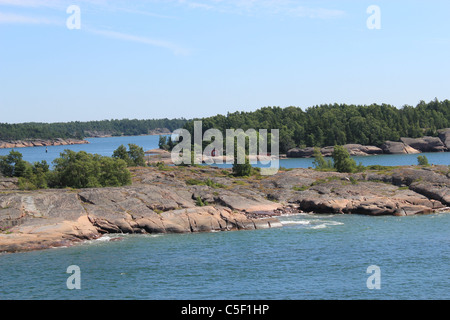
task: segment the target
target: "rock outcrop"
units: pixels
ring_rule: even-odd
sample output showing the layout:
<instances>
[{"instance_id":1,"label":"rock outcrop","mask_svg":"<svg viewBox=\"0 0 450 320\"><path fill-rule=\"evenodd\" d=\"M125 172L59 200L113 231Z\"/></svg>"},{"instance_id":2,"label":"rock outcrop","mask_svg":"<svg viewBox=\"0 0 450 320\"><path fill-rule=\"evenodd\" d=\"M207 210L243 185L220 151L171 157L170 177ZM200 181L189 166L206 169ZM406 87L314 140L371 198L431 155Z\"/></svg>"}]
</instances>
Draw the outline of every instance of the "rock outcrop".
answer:
<instances>
[{"instance_id":1,"label":"rock outcrop","mask_svg":"<svg viewBox=\"0 0 450 320\"><path fill-rule=\"evenodd\" d=\"M261 219L246 215L260 211L271 211L272 214L280 205L255 195L249 198L236 195L225 189L220 194L212 193L211 206L197 206L195 194L199 186L187 186L183 180L178 180L174 176L150 168L145 174L140 176L133 186L118 188L107 188L76 190L42 190L33 192L11 191L0 193L0 252L13 252L33 250L51 247L64 246L88 239L95 239L106 233L180 233L259 229L266 228L280 227L281 225L277 219L269 216Z\"/></svg>"},{"instance_id":2,"label":"rock outcrop","mask_svg":"<svg viewBox=\"0 0 450 320\"><path fill-rule=\"evenodd\" d=\"M373 146L367 146L359 144L347 144L342 147L346 148L351 156L366 156L370 155L383 154L383 149ZM309 158L313 157L314 153L314 148L310 147L305 148L296 148L290 149L287 153L287 157L292 158ZM334 147L330 146L326 147L320 149L321 154L325 157L332 156L333 150L334 152Z\"/></svg>"},{"instance_id":3,"label":"rock outcrop","mask_svg":"<svg viewBox=\"0 0 450 320\"><path fill-rule=\"evenodd\" d=\"M439 137L431 137L427 136L420 138L401 138L400 141L385 141L380 147L372 146L368 146L357 144L348 144L343 146L349 151L350 156L362 156L382 154L416 154L424 152L443 152L450 151L450 128L439 130ZM310 147L306 148L295 148L288 150L287 155L288 158L313 158L314 148ZM332 155L334 149L331 145L320 149L322 155L326 157Z\"/></svg>"},{"instance_id":4,"label":"rock outcrop","mask_svg":"<svg viewBox=\"0 0 450 320\"><path fill-rule=\"evenodd\" d=\"M386 141L381 147L381 148L385 154L416 154L420 153L420 151L413 148L406 144L402 142Z\"/></svg>"},{"instance_id":5,"label":"rock outcrop","mask_svg":"<svg viewBox=\"0 0 450 320\"><path fill-rule=\"evenodd\" d=\"M277 216L283 213L305 212L335 214L392 215L397 216L432 213L450 209L450 172L448 166L418 167L414 166L385 168L381 171L369 170L361 173L351 174L300 169L281 171L276 175L264 177L258 176L242 179L231 177L226 170L212 167L167 167L132 168L134 179L132 186L116 188L45 190L28 192L10 189L0 191L0 252L15 252L70 245L88 239L95 239L105 234L138 233L183 233L259 229L281 227Z\"/></svg>"},{"instance_id":6,"label":"rock outcrop","mask_svg":"<svg viewBox=\"0 0 450 320\"><path fill-rule=\"evenodd\" d=\"M85 140L71 139L63 139L57 138L59 139L42 139L24 140L4 141L0 140L0 149L11 148L37 147L52 146L67 145L84 144L88 144L89 142Z\"/></svg>"},{"instance_id":7,"label":"rock outcrop","mask_svg":"<svg viewBox=\"0 0 450 320\"><path fill-rule=\"evenodd\" d=\"M444 152L448 149L447 148L443 143L440 138L436 137L425 137L421 138L401 138L401 140L404 144L409 146L421 152Z\"/></svg>"},{"instance_id":8,"label":"rock outcrop","mask_svg":"<svg viewBox=\"0 0 450 320\"><path fill-rule=\"evenodd\" d=\"M450 128L446 128L448 129L443 129L438 131L439 133L439 137L447 149L448 150L450 150Z\"/></svg>"}]
</instances>

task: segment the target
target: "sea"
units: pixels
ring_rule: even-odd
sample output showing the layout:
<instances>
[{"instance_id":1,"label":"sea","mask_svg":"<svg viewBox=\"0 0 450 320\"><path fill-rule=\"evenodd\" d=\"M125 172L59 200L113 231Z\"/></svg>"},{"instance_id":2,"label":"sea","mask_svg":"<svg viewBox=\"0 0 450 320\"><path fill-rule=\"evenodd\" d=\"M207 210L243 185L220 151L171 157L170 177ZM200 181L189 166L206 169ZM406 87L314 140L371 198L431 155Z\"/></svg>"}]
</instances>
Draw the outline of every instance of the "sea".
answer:
<instances>
[{"instance_id":1,"label":"sea","mask_svg":"<svg viewBox=\"0 0 450 320\"><path fill-rule=\"evenodd\" d=\"M299 214L280 217L282 227L273 229L187 234L153 235L109 235L74 246L22 253L0 254L0 300L254 300L448 300L450 296L450 213L406 217L317 214ZM48 147L48 152L39 147L18 149L27 161L53 160L65 149L109 155L121 144L135 143L147 150L157 148L159 136L139 136L131 137L93 138L88 145ZM355 158L364 165L417 165L417 155L382 155ZM285 168L312 167L312 159L287 159L279 162ZM450 165L449 153L426 153L429 163ZM8 154L10 150L2 149L0 155Z\"/></svg>"}]
</instances>

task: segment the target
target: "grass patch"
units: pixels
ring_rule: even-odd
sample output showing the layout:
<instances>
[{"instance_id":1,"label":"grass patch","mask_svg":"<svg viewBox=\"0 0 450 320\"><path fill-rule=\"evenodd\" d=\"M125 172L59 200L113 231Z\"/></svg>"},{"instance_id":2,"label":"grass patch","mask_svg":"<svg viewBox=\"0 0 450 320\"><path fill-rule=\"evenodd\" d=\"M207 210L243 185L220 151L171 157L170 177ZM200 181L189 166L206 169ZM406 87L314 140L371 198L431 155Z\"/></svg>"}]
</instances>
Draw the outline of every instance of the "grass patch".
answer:
<instances>
[{"instance_id":1,"label":"grass patch","mask_svg":"<svg viewBox=\"0 0 450 320\"><path fill-rule=\"evenodd\" d=\"M185 180L186 184L189 185L205 185L216 189L217 188L226 188L226 186L222 184L214 182L209 178L205 180L191 179L189 179Z\"/></svg>"},{"instance_id":2,"label":"grass patch","mask_svg":"<svg viewBox=\"0 0 450 320\"><path fill-rule=\"evenodd\" d=\"M292 189L295 191L305 191L309 189L310 187L311 186L304 185L302 186L294 186Z\"/></svg>"},{"instance_id":3,"label":"grass patch","mask_svg":"<svg viewBox=\"0 0 450 320\"><path fill-rule=\"evenodd\" d=\"M233 181L233 184L240 185L250 185L246 182L241 180L235 180L237 181Z\"/></svg>"},{"instance_id":4,"label":"grass patch","mask_svg":"<svg viewBox=\"0 0 450 320\"><path fill-rule=\"evenodd\" d=\"M209 206L209 203L205 201L202 201L201 197L198 196L196 199L196 206L200 206L201 207L205 206Z\"/></svg>"}]
</instances>

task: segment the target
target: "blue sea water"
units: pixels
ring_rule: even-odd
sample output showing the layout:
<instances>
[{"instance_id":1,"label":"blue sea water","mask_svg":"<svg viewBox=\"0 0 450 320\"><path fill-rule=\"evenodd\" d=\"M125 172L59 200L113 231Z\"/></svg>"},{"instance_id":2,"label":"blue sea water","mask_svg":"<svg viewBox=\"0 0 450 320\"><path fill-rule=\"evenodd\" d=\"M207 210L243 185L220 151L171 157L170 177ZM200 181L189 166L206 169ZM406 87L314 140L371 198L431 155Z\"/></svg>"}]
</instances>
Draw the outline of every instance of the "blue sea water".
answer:
<instances>
[{"instance_id":1,"label":"blue sea water","mask_svg":"<svg viewBox=\"0 0 450 320\"><path fill-rule=\"evenodd\" d=\"M116 149L122 144L126 146L131 143L142 147L145 151L158 148L159 136L154 134L153 136L139 136L119 137L97 138L88 138L89 144L62 146L49 146L46 153L46 147L34 147L20 148L14 149L23 154L23 159L32 163L38 161L45 160L50 164L56 158L60 156L60 153L67 149L75 151L85 151L89 153L94 153L106 156L111 156ZM407 155L383 155L360 157L353 157L357 163L361 163L366 166L375 164L388 166L409 165L417 165L417 154L409 154ZM280 159L280 166L287 168L303 168L314 167L313 164L314 159L294 159ZM450 165L450 153L423 153L428 159L430 164ZM12 149L0 149L0 155L7 155ZM216 166L225 167L231 167L231 165L222 164Z\"/></svg>"},{"instance_id":2,"label":"blue sea water","mask_svg":"<svg viewBox=\"0 0 450 320\"><path fill-rule=\"evenodd\" d=\"M313 300L394 299L446 300L450 298L449 260L450 256L450 214L403 217L373 217L350 215L301 215L282 217L283 227L275 229L174 235L119 235L121 241L109 241L112 236L73 247L52 249L36 252L0 255L0 299L79 299L214 300ZM80 290L69 290L65 284L68 278L67 267L76 264L80 269ZM369 289L367 283L372 274L366 272L371 265L379 267L380 289Z\"/></svg>"},{"instance_id":3,"label":"blue sea water","mask_svg":"<svg viewBox=\"0 0 450 320\"><path fill-rule=\"evenodd\" d=\"M173 235L108 235L98 240L88 241L78 246L15 254L0 254L0 299L31 299L35 300L54 299L83 299L219 300L362 299L401 299L446 300L450 298L450 213L405 217L372 217L353 215L298 215L281 217L283 227L277 229ZM65 148L109 155L121 144L135 143L147 150L157 147L158 136L139 136L89 139L92 144L47 148L24 148L18 149L27 161L54 160ZM417 164L417 155L384 155L356 158L364 164L397 165ZM68 290L66 283L68 277L67 268L73 264L80 268L81 290ZM377 266L379 270L380 289L369 289L367 283L372 274L367 272L370 266ZM279 164L287 168L312 166L312 159L286 159ZM430 163L450 165L449 153L426 153ZM10 150L2 149L0 155L7 154Z\"/></svg>"}]
</instances>

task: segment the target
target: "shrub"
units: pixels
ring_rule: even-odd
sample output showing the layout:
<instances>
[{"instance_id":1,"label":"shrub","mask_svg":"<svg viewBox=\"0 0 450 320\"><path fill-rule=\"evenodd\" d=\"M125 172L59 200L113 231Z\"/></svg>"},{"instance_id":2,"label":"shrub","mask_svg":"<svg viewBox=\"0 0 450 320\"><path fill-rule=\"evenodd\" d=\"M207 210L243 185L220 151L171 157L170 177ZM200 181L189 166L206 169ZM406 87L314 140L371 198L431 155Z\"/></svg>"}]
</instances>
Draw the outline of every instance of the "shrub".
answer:
<instances>
[{"instance_id":1,"label":"shrub","mask_svg":"<svg viewBox=\"0 0 450 320\"><path fill-rule=\"evenodd\" d=\"M204 203L201 198L201 197L198 196L196 199L196 206L201 206L199 207L208 206L209 204L209 203L205 201Z\"/></svg>"},{"instance_id":2,"label":"shrub","mask_svg":"<svg viewBox=\"0 0 450 320\"><path fill-rule=\"evenodd\" d=\"M424 155L420 155L417 157L418 165L423 166L430 166L430 165L426 156Z\"/></svg>"},{"instance_id":3,"label":"shrub","mask_svg":"<svg viewBox=\"0 0 450 320\"><path fill-rule=\"evenodd\" d=\"M118 159L122 159L127 165L128 166L145 166L145 153L142 147L140 147L135 144L128 144L129 150L127 151L126 147L123 145L119 146L113 153L112 157Z\"/></svg>"},{"instance_id":4,"label":"shrub","mask_svg":"<svg viewBox=\"0 0 450 320\"><path fill-rule=\"evenodd\" d=\"M91 187L113 187L131 184L131 174L127 168L127 164L124 160L120 159L104 157L96 154L94 155L81 151L77 153L70 150L65 150L61 155L61 157L54 160L55 167L52 182L54 187L90 188Z\"/></svg>"},{"instance_id":5,"label":"shrub","mask_svg":"<svg viewBox=\"0 0 450 320\"><path fill-rule=\"evenodd\" d=\"M314 147L314 151L313 155L315 160L313 162L314 165L317 170L326 171L333 169L333 164L331 160L332 159L329 159L325 160L325 159L320 151L320 149L316 147L315 149Z\"/></svg>"},{"instance_id":6,"label":"shrub","mask_svg":"<svg viewBox=\"0 0 450 320\"><path fill-rule=\"evenodd\" d=\"M338 172L344 172L349 173L357 171L357 167L356 163L350 156L348 150L343 147L344 146L335 146L334 149L332 156L334 161L334 166Z\"/></svg>"}]
</instances>

